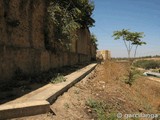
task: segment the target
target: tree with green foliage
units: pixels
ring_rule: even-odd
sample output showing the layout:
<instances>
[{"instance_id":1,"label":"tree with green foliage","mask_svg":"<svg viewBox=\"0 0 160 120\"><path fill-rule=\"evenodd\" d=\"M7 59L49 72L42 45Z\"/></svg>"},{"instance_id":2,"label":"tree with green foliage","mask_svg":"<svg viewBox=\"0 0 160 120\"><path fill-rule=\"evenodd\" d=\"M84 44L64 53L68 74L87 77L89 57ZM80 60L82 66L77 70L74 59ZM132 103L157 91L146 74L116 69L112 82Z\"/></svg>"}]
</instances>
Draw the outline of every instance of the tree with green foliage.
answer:
<instances>
[{"instance_id":1,"label":"tree with green foliage","mask_svg":"<svg viewBox=\"0 0 160 120\"><path fill-rule=\"evenodd\" d=\"M130 32L130 31L126 29L123 29L119 31L114 31L113 36L114 37L116 37L113 39L117 40L122 38L122 39L124 42L126 49L127 49L128 57L130 61L129 60L130 64L130 69L129 69L127 78L125 83L129 84L131 86L135 79L135 70L132 66L133 61L130 60L130 57L131 51L134 45L136 45L135 54L134 56L136 56L137 47L140 45L145 44L147 43L141 41L141 37L142 38L144 37L144 33L142 32Z\"/></svg>"},{"instance_id":2,"label":"tree with green foliage","mask_svg":"<svg viewBox=\"0 0 160 120\"><path fill-rule=\"evenodd\" d=\"M123 38L121 39L125 42L124 43L127 50L128 56L129 59L130 57L130 53L132 48L131 45L131 40L128 39L129 36L130 38L130 33L127 29L123 29L119 31L114 31L113 36L114 37L116 37L113 39L117 40ZM128 41L128 45L127 43Z\"/></svg>"},{"instance_id":3,"label":"tree with green foliage","mask_svg":"<svg viewBox=\"0 0 160 120\"><path fill-rule=\"evenodd\" d=\"M144 44L145 46L146 42L144 42L139 39L138 39L131 44L136 45L136 46L134 54L134 59L136 56L138 46L140 46Z\"/></svg>"},{"instance_id":4,"label":"tree with green foliage","mask_svg":"<svg viewBox=\"0 0 160 120\"><path fill-rule=\"evenodd\" d=\"M136 54L137 48L139 45L146 44L146 43L141 41L141 37L142 39L144 37L144 33L142 32L131 32L127 29L121 29L123 30L115 31L114 30L113 36L115 40L121 39L121 37L124 42L126 48L127 50L129 60L130 58L131 51L134 45L136 45L135 56Z\"/></svg>"},{"instance_id":5,"label":"tree with green foliage","mask_svg":"<svg viewBox=\"0 0 160 120\"><path fill-rule=\"evenodd\" d=\"M81 28L86 28L91 27L94 25L95 21L91 16L94 9L94 4L92 1L88 0L50 0L50 3L48 8L49 18L48 22L52 23L55 29L55 34L56 40L65 45L69 45L71 44L71 40L76 39L76 31ZM50 27L50 24L49 25Z\"/></svg>"}]
</instances>

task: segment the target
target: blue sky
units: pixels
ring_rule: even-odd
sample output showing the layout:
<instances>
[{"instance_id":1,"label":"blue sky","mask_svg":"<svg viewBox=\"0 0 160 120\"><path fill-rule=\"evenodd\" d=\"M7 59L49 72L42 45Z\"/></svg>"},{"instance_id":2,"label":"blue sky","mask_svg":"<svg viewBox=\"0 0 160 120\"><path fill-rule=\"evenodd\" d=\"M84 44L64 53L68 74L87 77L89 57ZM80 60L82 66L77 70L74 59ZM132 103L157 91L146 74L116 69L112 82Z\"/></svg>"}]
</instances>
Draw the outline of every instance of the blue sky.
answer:
<instances>
[{"instance_id":1,"label":"blue sky","mask_svg":"<svg viewBox=\"0 0 160 120\"><path fill-rule=\"evenodd\" d=\"M137 56L156 55L160 55L160 0L94 0L95 8L94 12L93 13L93 18L95 19L96 23L95 22L95 27L90 28L91 32L95 34L98 40L98 49L106 49L111 51L112 58L113 57L125 57L127 56L127 52L125 47L122 40L118 41L117 41L112 37L113 31L117 30L126 29L130 29L130 31L143 32L144 32L145 36L142 40L148 43L147 44L138 48Z\"/></svg>"}]
</instances>

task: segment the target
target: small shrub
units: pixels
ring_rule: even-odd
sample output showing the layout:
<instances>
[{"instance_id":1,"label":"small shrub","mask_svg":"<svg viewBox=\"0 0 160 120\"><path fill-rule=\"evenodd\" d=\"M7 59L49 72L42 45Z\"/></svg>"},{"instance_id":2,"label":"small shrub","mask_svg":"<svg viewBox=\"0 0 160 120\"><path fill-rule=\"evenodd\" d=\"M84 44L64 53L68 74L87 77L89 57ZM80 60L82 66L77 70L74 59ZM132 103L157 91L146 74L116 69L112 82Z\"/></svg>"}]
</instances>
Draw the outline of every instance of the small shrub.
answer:
<instances>
[{"instance_id":1,"label":"small shrub","mask_svg":"<svg viewBox=\"0 0 160 120\"><path fill-rule=\"evenodd\" d=\"M110 116L109 114L106 120L118 120L117 115L115 113L111 113Z\"/></svg>"},{"instance_id":2,"label":"small shrub","mask_svg":"<svg viewBox=\"0 0 160 120\"><path fill-rule=\"evenodd\" d=\"M152 107L151 104L146 103L142 103L144 104L144 108L146 111L150 111L151 112L152 111Z\"/></svg>"},{"instance_id":3,"label":"small shrub","mask_svg":"<svg viewBox=\"0 0 160 120\"><path fill-rule=\"evenodd\" d=\"M51 83L56 84L61 82L65 82L66 80L66 78L62 75L60 75L59 72L56 78L52 78L51 81Z\"/></svg>"},{"instance_id":4,"label":"small shrub","mask_svg":"<svg viewBox=\"0 0 160 120\"><path fill-rule=\"evenodd\" d=\"M107 120L107 117L105 112L106 106L107 105L103 102L100 102L92 99L88 99L86 102L86 105L93 109L96 113L97 115L98 120Z\"/></svg>"},{"instance_id":5,"label":"small shrub","mask_svg":"<svg viewBox=\"0 0 160 120\"><path fill-rule=\"evenodd\" d=\"M74 92L75 94L79 94L81 92L79 90L75 90Z\"/></svg>"},{"instance_id":6,"label":"small shrub","mask_svg":"<svg viewBox=\"0 0 160 120\"><path fill-rule=\"evenodd\" d=\"M68 103L64 103L64 106L67 110L69 108L69 104Z\"/></svg>"},{"instance_id":7,"label":"small shrub","mask_svg":"<svg viewBox=\"0 0 160 120\"><path fill-rule=\"evenodd\" d=\"M133 83L137 77L141 75L140 71L137 70L133 67L132 66L128 72L128 74L125 80L125 83L130 85L131 87Z\"/></svg>"},{"instance_id":8,"label":"small shrub","mask_svg":"<svg viewBox=\"0 0 160 120\"><path fill-rule=\"evenodd\" d=\"M89 99L86 101L86 105L93 109L96 113L97 117L95 118L98 120L121 120L117 118L117 115L115 111L114 113L114 111L109 114L107 114L106 110L111 108L108 108L110 107L106 105L108 104L103 103L105 102L95 100L93 99Z\"/></svg>"},{"instance_id":9,"label":"small shrub","mask_svg":"<svg viewBox=\"0 0 160 120\"><path fill-rule=\"evenodd\" d=\"M88 99L86 102L86 105L92 108L94 108L98 107L98 103L99 104L96 100L92 99Z\"/></svg>"}]
</instances>

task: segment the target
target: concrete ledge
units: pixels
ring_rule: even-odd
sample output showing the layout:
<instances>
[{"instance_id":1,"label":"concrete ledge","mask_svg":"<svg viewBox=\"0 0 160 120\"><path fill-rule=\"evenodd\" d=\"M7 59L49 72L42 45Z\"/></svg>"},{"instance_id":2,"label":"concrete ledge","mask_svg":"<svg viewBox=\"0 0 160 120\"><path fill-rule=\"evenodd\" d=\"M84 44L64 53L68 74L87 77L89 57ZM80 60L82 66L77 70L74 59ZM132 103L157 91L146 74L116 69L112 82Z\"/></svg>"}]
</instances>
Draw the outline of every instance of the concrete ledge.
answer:
<instances>
[{"instance_id":1,"label":"concrete ledge","mask_svg":"<svg viewBox=\"0 0 160 120\"><path fill-rule=\"evenodd\" d=\"M45 100L49 102L51 105L57 98L57 97L61 95L65 92L76 83L82 79L92 71L96 66L96 64L91 64L86 67L82 69L72 73L72 74L65 76L66 80L66 81L61 83L55 84L53 84L44 90L39 93L35 95L34 95L27 100Z\"/></svg>"},{"instance_id":2,"label":"concrete ledge","mask_svg":"<svg viewBox=\"0 0 160 120\"><path fill-rule=\"evenodd\" d=\"M13 118L17 117L21 117L26 116L39 114L46 113L50 111L50 104L46 101L27 101L29 102L21 103L13 104L5 105L1 105L0 108L0 118L1 120Z\"/></svg>"},{"instance_id":3,"label":"concrete ledge","mask_svg":"<svg viewBox=\"0 0 160 120\"><path fill-rule=\"evenodd\" d=\"M95 68L97 64L92 64L88 66L87 65L86 69L85 69L79 73L78 72L78 71L75 72L69 75L65 76L67 80L65 80L67 81L63 83L63 88L58 90L54 95L53 93L50 97L49 95L48 98L46 100L52 104L57 98L57 97L61 95L65 92L71 87L82 79L87 75Z\"/></svg>"},{"instance_id":4,"label":"concrete ledge","mask_svg":"<svg viewBox=\"0 0 160 120\"><path fill-rule=\"evenodd\" d=\"M154 72L152 72L148 71L150 72L145 72L144 75L151 76L155 77L160 78L160 73Z\"/></svg>"},{"instance_id":5,"label":"concrete ledge","mask_svg":"<svg viewBox=\"0 0 160 120\"><path fill-rule=\"evenodd\" d=\"M52 104L57 98L57 97L61 95L65 92L71 87L86 76L87 75L95 68L97 64L95 63L96 64L91 64L69 75L65 76L66 77L66 81L61 83L55 84L49 84L37 90L32 92L6 104L2 105L0 105L0 119L6 119L19 117L28 116L39 114L46 113L50 111L50 104Z\"/></svg>"}]
</instances>

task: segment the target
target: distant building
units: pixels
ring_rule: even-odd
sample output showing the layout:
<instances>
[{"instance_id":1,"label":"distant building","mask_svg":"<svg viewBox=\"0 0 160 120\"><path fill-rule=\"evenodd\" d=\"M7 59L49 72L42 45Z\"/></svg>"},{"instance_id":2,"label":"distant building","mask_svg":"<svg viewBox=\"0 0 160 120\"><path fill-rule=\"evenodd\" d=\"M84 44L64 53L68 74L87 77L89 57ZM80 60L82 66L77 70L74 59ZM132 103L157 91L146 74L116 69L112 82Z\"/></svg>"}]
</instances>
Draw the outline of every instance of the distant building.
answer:
<instances>
[{"instance_id":1,"label":"distant building","mask_svg":"<svg viewBox=\"0 0 160 120\"><path fill-rule=\"evenodd\" d=\"M97 53L96 57L98 58L96 59L104 60L102 61L109 60L111 59L111 54L109 50L98 50Z\"/></svg>"}]
</instances>

